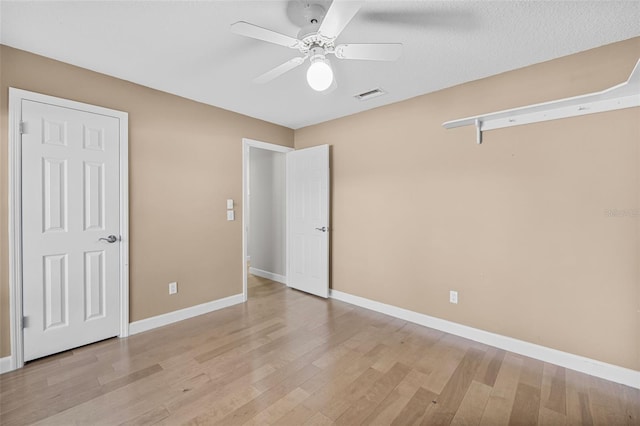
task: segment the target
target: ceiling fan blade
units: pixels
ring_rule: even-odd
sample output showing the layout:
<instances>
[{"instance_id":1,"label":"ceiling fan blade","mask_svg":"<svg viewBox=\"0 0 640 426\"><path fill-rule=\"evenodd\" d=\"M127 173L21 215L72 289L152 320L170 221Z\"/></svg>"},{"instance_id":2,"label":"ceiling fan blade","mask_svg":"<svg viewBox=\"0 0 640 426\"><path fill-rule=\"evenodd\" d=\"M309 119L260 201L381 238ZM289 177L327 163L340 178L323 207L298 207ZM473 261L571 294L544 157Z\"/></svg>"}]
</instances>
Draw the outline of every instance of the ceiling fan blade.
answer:
<instances>
[{"instance_id":1,"label":"ceiling fan blade","mask_svg":"<svg viewBox=\"0 0 640 426\"><path fill-rule=\"evenodd\" d=\"M333 39L337 38L346 26L356 14L364 2L365 1L349 0L333 0L319 28L318 32L322 35L328 38Z\"/></svg>"},{"instance_id":2,"label":"ceiling fan blade","mask_svg":"<svg viewBox=\"0 0 640 426\"><path fill-rule=\"evenodd\" d=\"M263 84L268 82L293 69L301 65L307 57L296 57L270 70L254 79L253 82L259 84Z\"/></svg>"},{"instance_id":3,"label":"ceiling fan blade","mask_svg":"<svg viewBox=\"0 0 640 426\"><path fill-rule=\"evenodd\" d=\"M384 43L380 44L342 44L335 47L335 56L340 59L372 60L383 61L392 61L396 60L401 56L403 45L399 43Z\"/></svg>"},{"instance_id":4,"label":"ceiling fan blade","mask_svg":"<svg viewBox=\"0 0 640 426\"><path fill-rule=\"evenodd\" d=\"M231 25L231 31L236 34L272 43L292 48L297 48L299 41L292 37L267 29L243 21L239 21Z\"/></svg>"}]
</instances>

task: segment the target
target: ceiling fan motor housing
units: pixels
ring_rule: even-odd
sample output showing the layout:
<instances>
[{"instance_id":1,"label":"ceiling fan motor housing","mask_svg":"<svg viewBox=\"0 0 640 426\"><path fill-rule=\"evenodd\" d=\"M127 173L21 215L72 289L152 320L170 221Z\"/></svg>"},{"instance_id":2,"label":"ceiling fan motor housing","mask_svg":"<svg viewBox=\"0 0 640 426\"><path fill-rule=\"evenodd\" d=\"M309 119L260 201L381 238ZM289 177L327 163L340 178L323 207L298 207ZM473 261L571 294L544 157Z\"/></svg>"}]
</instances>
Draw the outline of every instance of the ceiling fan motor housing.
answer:
<instances>
[{"instance_id":1,"label":"ceiling fan motor housing","mask_svg":"<svg viewBox=\"0 0 640 426\"><path fill-rule=\"evenodd\" d=\"M316 38L320 41L318 37L317 38L318 31L320 24L316 23L317 24L310 24L303 27L301 29L298 33L298 39L302 41L307 44L313 44Z\"/></svg>"},{"instance_id":2,"label":"ceiling fan motor housing","mask_svg":"<svg viewBox=\"0 0 640 426\"><path fill-rule=\"evenodd\" d=\"M312 47L309 51L309 58L311 63L313 63L319 61L324 61L325 59L325 50L324 48L319 46L314 46L316 47Z\"/></svg>"}]
</instances>

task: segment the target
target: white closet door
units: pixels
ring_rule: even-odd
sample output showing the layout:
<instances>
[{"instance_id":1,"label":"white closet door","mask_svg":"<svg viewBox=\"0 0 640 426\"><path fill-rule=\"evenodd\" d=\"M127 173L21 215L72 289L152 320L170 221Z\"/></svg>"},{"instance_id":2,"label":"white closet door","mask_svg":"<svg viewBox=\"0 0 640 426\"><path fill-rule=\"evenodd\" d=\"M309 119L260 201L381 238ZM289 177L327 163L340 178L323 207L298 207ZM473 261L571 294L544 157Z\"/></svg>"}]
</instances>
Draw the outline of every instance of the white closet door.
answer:
<instances>
[{"instance_id":1,"label":"white closet door","mask_svg":"<svg viewBox=\"0 0 640 426\"><path fill-rule=\"evenodd\" d=\"M119 119L111 117L38 102L22 100L22 117L26 133L22 135L23 267L24 360L30 360L118 335L120 324L120 300L119 173Z\"/></svg>"}]
</instances>

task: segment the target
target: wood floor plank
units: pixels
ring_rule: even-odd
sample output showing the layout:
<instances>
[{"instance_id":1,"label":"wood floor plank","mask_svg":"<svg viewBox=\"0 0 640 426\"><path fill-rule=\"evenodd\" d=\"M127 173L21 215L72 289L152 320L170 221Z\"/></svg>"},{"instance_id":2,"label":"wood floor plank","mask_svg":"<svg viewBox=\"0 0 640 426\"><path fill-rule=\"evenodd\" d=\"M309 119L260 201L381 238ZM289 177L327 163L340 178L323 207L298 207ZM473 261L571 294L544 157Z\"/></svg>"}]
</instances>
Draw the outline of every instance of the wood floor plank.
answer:
<instances>
[{"instance_id":1,"label":"wood floor plank","mask_svg":"<svg viewBox=\"0 0 640 426\"><path fill-rule=\"evenodd\" d=\"M261 412L292 391L302 383L317 373L321 370L311 365L308 365L299 369L292 374L280 384L262 393L257 397L238 408L223 418L220 423L230 425L243 424L259 413Z\"/></svg>"},{"instance_id":2,"label":"wood floor plank","mask_svg":"<svg viewBox=\"0 0 640 426\"><path fill-rule=\"evenodd\" d=\"M538 424L544 426L563 426L567 424L567 420L566 416L545 407L541 407L540 412L538 418Z\"/></svg>"},{"instance_id":3,"label":"wood floor plank","mask_svg":"<svg viewBox=\"0 0 640 426\"><path fill-rule=\"evenodd\" d=\"M544 367L544 363L541 361L527 357L524 357L523 360L519 381L532 387L539 389L541 388Z\"/></svg>"},{"instance_id":4,"label":"wood floor plank","mask_svg":"<svg viewBox=\"0 0 640 426\"><path fill-rule=\"evenodd\" d=\"M423 419L423 424L436 425L446 425L450 424L461 404L468 390L480 364L485 352L472 347L466 353L456 369L452 374L442 391L436 399L437 403L429 415Z\"/></svg>"},{"instance_id":5,"label":"wood floor plank","mask_svg":"<svg viewBox=\"0 0 640 426\"><path fill-rule=\"evenodd\" d=\"M209 351L202 353L195 357L196 361L201 362L201 363L212 359L237 347L242 344L255 340L258 337L267 335L272 332L284 328L284 324L280 323L276 323L268 327L254 331L255 332L243 336L239 336L236 340L232 340L227 343Z\"/></svg>"},{"instance_id":6,"label":"wood floor plank","mask_svg":"<svg viewBox=\"0 0 640 426\"><path fill-rule=\"evenodd\" d=\"M277 424L285 426L343 424L353 425L476 424L487 426L510 424L569 425L640 425L640 391L435 330L335 300L317 298L265 279L250 277L248 302L122 339L110 339L28 363L23 369L0 375L0 425L146 425Z\"/></svg>"},{"instance_id":7,"label":"wood floor plank","mask_svg":"<svg viewBox=\"0 0 640 426\"><path fill-rule=\"evenodd\" d=\"M591 405L589 401L589 397L588 393L579 392L578 394L580 415L579 418L581 419L580 422L583 425L594 425L593 417L591 409Z\"/></svg>"},{"instance_id":8,"label":"wood floor plank","mask_svg":"<svg viewBox=\"0 0 640 426\"><path fill-rule=\"evenodd\" d=\"M322 369L324 373L315 376L304 383L301 387L309 393L315 393L332 382L332 378L337 376L339 371L343 374L341 376L345 381L351 376L356 377L369 368L374 361L364 356L361 353L349 350L343 356L335 360L330 364L324 364L324 367L319 367L315 361L313 365Z\"/></svg>"},{"instance_id":9,"label":"wood floor plank","mask_svg":"<svg viewBox=\"0 0 640 426\"><path fill-rule=\"evenodd\" d=\"M325 394L329 388L335 390L350 383L363 373L367 369L371 367L379 357L384 345L377 345L365 352L361 352L357 350L351 350L333 363L323 367L324 373L315 376L303 384L302 388L306 390L310 393L315 393L324 388Z\"/></svg>"},{"instance_id":10,"label":"wood floor plank","mask_svg":"<svg viewBox=\"0 0 640 426\"><path fill-rule=\"evenodd\" d=\"M628 386L623 386L623 393L625 401L624 404L625 410L625 414L628 419L628 423L634 425L640 425L640 403L638 403L640 400L640 389L632 388Z\"/></svg>"},{"instance_id":11,"label":"wood floor plank","mask_svg":"<svg viewBox=\"0 0 640 426\"><path fill-rule=\"evenodd\" d=\"M629 419L625 412L624 404L625 400L616 396L622 393L621 385L617 384L595 377L590 378L591 385L589 388L589 399L591 412L595 424L608 424L612 425L627 424Z\"/></svg>"},{"instance_id":12,"label":"wood floor plank","mask_svg":"<svg viewBox=\"0 0 640 426\"><path fill-rule=\"evenodd\" d=\"M549 393L544 398L544 407L552 410L564 416L566 415L566 379L565 368L558 366L553 366L549 365L545 370L554 370L554 373L551 377Z\"/></svg>"},{"instance_id":13,"label":"wood floor plank","mask_svg":"<svg viewBox=\"0 0 640 426\"><path fill-rule=\"evenodd\" d=\"M147 377L142 381L135 381L92 399L74 406L46 419L46 423L69 424L75 423L84 424L94 423L96 419L108 419L110 424L122 423L136 418L153 409L158 407L158 397L169 398L173 395L188 392L208 382L209 378L203 374L186 370L163 370Z\"/></svg>"},{"instance_id":14,"label":"wood floor plank","mask_svg":"<svg viewBox=\"0 0 640 426\"><path fill-rule=\"evenodd\" d=\"M156 407L130 420L120 423L120 426L135 426L152 425L157 423L170 416L170 412L163 407Z\"/></svg>"},{"instance_id":15,"label":"wood floor plank","mask_svg":"<svg viewBox=\"0 0 640 426\"><path fill-rule=\"evenodd\" d=\"M566 370L567 422L568 425L594 425L589 395L590 380L587 376L572 370Z\"/></svg>"},{"instance_id":16,"label":"wood floor plank","mask_svg":"<svg viewBox=\"0 0 640 426\"><path fill-rule=\"evenodd\" d=\"M57 394L47 399L47 404L34 403L30 401L25 405L3 414L1 420L4 426L16 424L26 424L35 422L54 415L58 413L85 402L96 398L101 395L106 394L126 385L145 378L162 370L160 366L156 364L145 369L141 370L102 386L97 386L92 382L86 383L86 387L76 386L65 392Z\"/></svg>"},{"instance_id":17,"label":"wood floor plank","mask_svg":"<svg viewBox=\"0 0 640 426\"><path fill-rule=\"evenodd\" d=\"M265 390L280 382L285 377L289 374L288 371L292 370L296 370L309 364L313 364L330 349L338 345L346 340L357 332L356 328L346 327L339 332L325 338L319 340L315 339L308 342L310 344L299 346L295 352L289 351L289 354L293 354L293 357L287 357L286 360L291 362L285 363L286 369L282 368L255 384L256 388L260 390Z\"/></svg>"},{"instance_id":18,"label":"wood floor plank","mask_svg":"<svg viewBox=\"0 0 640 426\"><path fill-rule=\"evenodd\" d=\"M101 385L94 376L79 376L75 375L67 380L48 386L46 379L34 384L25 384L24 390L19 388L9 395L4 395L0 400L0 413L7 413L29 404L34 400L47 400L56 395L68 393L78 388L86 390L99 387Z\"/></svg>"},{"instance_id":19,"label":"wood floor plank","mask_svg":"<svg viewBox=\"0 0 640 426\"><path fill-rule=\"evenodd\" d=\"M243 424L249 426L271 425L275 423L309 396L307 392L298 387L259 413L248 421Z\"/></svg>"},{"instance_id":20,"label":"wood floor plank","mask_svg":"<svg viewBox=\"0 0 640 426\"><path fill-rule=\"evenodd\" d=\"M328 426L333 424L333 421L321 413L316 413L316 414L303 424L303 426Z\"/></svg>"},{"instance_id":21,"label":"wood floor plank","mask_svg":"<svg viewBox=\"0 0 640 426\"><path fill-rule=\"evenodd\" d=\"M74 377L87 374L94 375L96 374L96 370L100 368L97 364L98 360L96 356L92 355L93 356L83 357L79 362L64 364L61 361L60 368L55 372L47 377L47 386L51 386L68 380ZM105 366L105 369L112 370L112 366Z\"/></svg>"},{"instance_id":22,"label":"wood floor plank","mask_svg":"<svg viewBox=\"0 0 640 426\"><path fill-rule=\"evenodd\" d=\"M276 420L275 424L282 425L301 425L305 423L315 415L319 412L308 407L304 403L300 403L287 413L280 418Z\"/></svg>"},{"instance_id":23,"label":"wood floor plank","mask_svg":"<svg viewBox=\"0 0 640 426\"><path fill-rule=\"evenodd\" d=\"M507 353L504 358L494 386L484 411L480 425L485 426L503 425L508 423L520 376L520 370L522 366L522 357Z\"/></svg>"},{"instance_id":24,"label":"wood floor plank","mask_svg":"<svg viewBox=\"0 0 640 426\"><path fill-rule=\"evenodd\" d=\"M360 424L391 392L404 378L410 372L411 368L401 363L397 363L369 388L366 393L353 403L341 416L337 418L335 424L340 425L347 425Z\"/></svg>"},{"instance_id":25,"label":"wood floor plank","mask_svg":"<svg viewBox=\"0 0 640 426\"><path fill-rule=\"evenodd\" d=\"M419 424L424 416L427 409L429 407L433 404L437 396L436 394L426 389L421 387L416 392L392 423L393 426L410 425Z\"/></svg>"},{"instance_id":26,"label":"wood floor plank","mask_svg":"<svg viewBox=\"0 0 640 426\"><path fill-rule=\"evenodd\" d=\"M517 388L515 397L509 419L509 425L535 425L538 423L538 419L540 408L540 389L520 381Z\"/></svg>"},{"instance_id":27,"label":"wood floor plank","mask_svg":"<svg viewBox=\"0 0 640 426\"><path fill-rule=\"evenodd\" d=\"M247 387L243 387L235 392L228 392L223 396L216 398L211 401L205 401L201 400L196 404L192 404L188 410L183 409L172 412L171 415L158 424L161 426L171 426L179 424L192 426L197 425L207 425L218 424L224 418L235 410L253 400L259 396L260 392L251 386Z\"/></svg>"},{"instance_id":28,"label":"wood floor plank","mask_svg":"<svg viewBox=\"0 0 640 426\"><path fill-rule=\"evenodd\" d=\"M388 371L397 361L413 368L416 363L423 359L437 339L432 338L420 339L413 339L410 333L415 329L406 323L403 328L397 332L393 339L388 340L391 347L387 354L372 367L384 372Z\"/></svg>"},{"instance_id":29,"label":"wood floor plank","mask_svg":"<svg viewBox=\"0 0 640 426\"><path fill-rule=\"evenodd\" d=\"M338 363L344 357L349 355L356 356L355 352L350 349L346 344L342 344L335 347L327 351L313 362L315 366L324 370Z\"/></svg>"},{"instance_id":30,"label":"wood floor plank","mask_svg":"<svg viewBox=\"0 0 640 426\"><path fill-rule=\"evenodd\" d=\"M421 387L425 383L428 376L412 368L401 382L396 387L371 413L364 421L363 424L391 424L400 414ZM432 394L434 399L436 395Z\"/></svg>"},{"instance_id":31,"label":"wood floor plank","mask_svg":"<svg viewBox=\"0 0 640 426\"><path fill-rule=\"evenodd\" d=\"M369 368L364 372L358 378L346 387L335 393L329 389L329 395L331 398L321 407L317 407L322 400L315 401L306 401L305 404L309 405L312 403L325 415L330 419L335 420L341 415L372 386L383 374L373 368Z\"/></svg>"},{"instance_id":32,"label":"wood floor plank","mask_svg":"<svg viewBox=\"0 0 640 426\"><path fill-rule=\"evenodd\" d=\"M259 391L252 386L253 382L275 370L267 364L238 376L234 375L235 379L229 382L227 376L220 380L212 380L205 385L188 392L176 395L164 401L164 406L170 411L171 415L167 420L166 424L175 424L190 421L197 423L202 422L206 423L212 418L219 419L225 416L235 409L260 395Z\"/></svg>"},{"instance_id":33,"label":"wood floor plank","mask_svg":"<svg viewBox=\"0 0 640 426\"><path fill-rule=\"evenodd\" d=\"M429 355L420 361L415 368L421 371L430 373L428 381L425 385L428 389L437 394L440 394L463 359L467 351L468 347L460 347L460 339L455 336L445 335L438 342L433 345Z\"/></svg>"},{"instance_id":34,"label":"wood floor plank","mask_svg":"<svg viewBox=\"0 0 640 426\"><path fill-rule=\"evenodd\" d=\"M491 348L486 352L484 361L479 368L475 380L488 386L493 387L495 383L496 379L506 352L503 350L495 348Z\"/></svg>"},{"instance_id":35,"label":"wood floor plank","mask_svg":"<svg viewBox=\"0 0 640 426\"><path fill-rule=\"evenodd\" d=\"M315 376L300 386L311 393L310 397L303 403L316 412L331 404L331 401L340 395L349 392L349 390L357 386L358 381L367 383L374 380L382 374L370 367L380 354L377 346L367 353L359 356L355 360L353 364L343 370L331 370L332 374L323 374L324 378L322 381L317 380L319 375Z\"/></svg>"},{"instance_id":36,"label":"wood floor plank","mask_svg":"<svg viewBox=\"0 0 640 426\"><path fill-rule=\"evenodd\" d=\"M480 382L472 381L462 401L451 422L452 425L478 425L480 422L490 395L491 395L492 387Z\"/></svg>"},{"instance_id":37,"label":"wood floor plank","mask_svg":"<svg viewBox=\"0 0 640 426\"><path fill-rule=\"evenodd\" d=\"M408 402L408 398L399 393L395 388L376 406L374 410L369 413L361 424L367 425L376 424L390 424L397 416L402 409Z\"/></svg>"}]
</instances>

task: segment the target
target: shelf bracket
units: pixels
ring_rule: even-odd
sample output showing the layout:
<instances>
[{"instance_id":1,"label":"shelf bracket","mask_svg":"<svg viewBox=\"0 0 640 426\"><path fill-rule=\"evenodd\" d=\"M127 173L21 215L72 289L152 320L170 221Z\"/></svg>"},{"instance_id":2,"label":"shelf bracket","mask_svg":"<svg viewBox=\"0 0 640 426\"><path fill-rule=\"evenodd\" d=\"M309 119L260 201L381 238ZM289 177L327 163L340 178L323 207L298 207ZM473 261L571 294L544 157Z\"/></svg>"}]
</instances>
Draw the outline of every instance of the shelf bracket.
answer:
<instances>
[{"instance_id":1,"label":"shelf bracket","mask_svg":"<svg viewBox=\"0 0 640 426\"><path fill-rule=\"evenodd\" d=\"M482 144L482 123L479 119L475 119L476 133L476 137L477 143L478 145Z\"/></svg>"}]
</instances>

